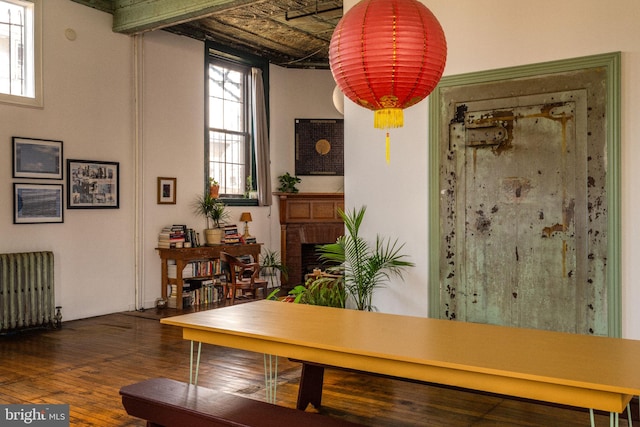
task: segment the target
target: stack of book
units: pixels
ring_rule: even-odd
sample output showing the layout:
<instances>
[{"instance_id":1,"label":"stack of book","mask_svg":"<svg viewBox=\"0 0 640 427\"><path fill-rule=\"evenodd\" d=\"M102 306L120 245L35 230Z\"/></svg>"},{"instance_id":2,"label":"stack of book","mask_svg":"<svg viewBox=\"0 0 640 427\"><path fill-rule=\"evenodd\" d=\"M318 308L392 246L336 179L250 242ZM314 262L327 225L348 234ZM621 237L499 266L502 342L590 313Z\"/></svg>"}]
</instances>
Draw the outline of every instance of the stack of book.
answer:
<instances>
[{"instance_id":1,"label":"stack of book","mask_svg":"<svg viewBox=\"0 0 640 427\"><path fill-rule=\"evenodd\" d=\"M224 233L223 242L228 245L239 244L241 243L242 235L238 233L237 225L228 225L224 227Z\"/></svg>"},{"instance_id":2,"label":"stack of book","mask_svg":"<svg viewBox=\"0 0 640 427\"><path fill-rule=\"evenodd\" d=\"M175 264L175 260L167 260L167 277L171 279L177 278L177 265ZM184 267L182 271L182 279L190 278L197 274L194 270L194 265L191 263L187 263Z\"/></svg>"},{"instance_id":3,"label":"stack of book","mask_svg":"<svg viewBox=\"0 0 640 427\"><path fill-rule=\"evenodd\" d=\"M178 248L183 247L186 240L185 235L185 230L186 226L167 226L162 229L158 236L158 248Z\"/></svg>"}]
</instances>

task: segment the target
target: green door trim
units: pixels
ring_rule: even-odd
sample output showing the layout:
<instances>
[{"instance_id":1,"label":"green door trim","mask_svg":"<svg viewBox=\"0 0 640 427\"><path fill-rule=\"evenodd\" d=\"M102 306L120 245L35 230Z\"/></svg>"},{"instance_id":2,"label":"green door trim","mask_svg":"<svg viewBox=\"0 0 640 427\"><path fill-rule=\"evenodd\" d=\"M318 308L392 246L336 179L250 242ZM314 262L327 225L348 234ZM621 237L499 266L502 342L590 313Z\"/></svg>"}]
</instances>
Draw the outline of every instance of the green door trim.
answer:
<instances>
[{"instance_id":1,"label":"green door trim","mask_svg":"<svg viewBox=\"0 0 640 427\"><path fill-rule=\"evenodd\" d=\"M620 146L620 84L621 52L616 52L584 57L456 75L443 77L439 84L429 97L429 224L429 317L440 318L440 243L441 239L440 224L440 187L439 178L441 141L440 128L441 112L439 107L441 100L441 90L447 87L460 86L573 71L599 67L606 69L607 78L606 123L607 170L606 185L608 204L607 269L607 309L608 335L612 337L620 337L622 328L621 297L621 223Z\"/></svg>"}]
</instances>

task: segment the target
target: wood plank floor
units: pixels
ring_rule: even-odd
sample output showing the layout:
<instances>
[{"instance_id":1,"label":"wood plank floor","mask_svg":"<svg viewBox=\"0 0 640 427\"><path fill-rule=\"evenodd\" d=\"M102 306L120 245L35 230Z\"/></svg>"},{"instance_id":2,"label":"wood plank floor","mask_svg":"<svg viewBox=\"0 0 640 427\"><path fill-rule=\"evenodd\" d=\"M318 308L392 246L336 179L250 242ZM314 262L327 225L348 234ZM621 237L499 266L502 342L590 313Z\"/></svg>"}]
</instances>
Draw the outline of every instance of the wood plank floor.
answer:
<instances>
[{"instance_id":1,"label":"wood plank floor","mask_svg":"<svg viewBox=\"0 0 640 427\"><path fill-rule=\"evenodd\" d=\"M144 426L144 421L128 416L122 407L118 390L124 385L153 377L161 376L188 382L189 342L182 340L180 328L160 325L159 317L178 314L174 309L114 314L81 320L65 322L61 330L36 331L0 336L0 404L45 403L70 405L71 426ZM589 411L554 406L465 391L423 385L328 369L325 376L322 412L330 416L340 417L371 426L589 426ZM259 400L265 400L262 355L204 344L199 381L200 385ZM279 405L295 407L301 365L281 358L277 398ZM596 426L609 426L608 415L596 414ZM627 426L626 418L619 425Z\"/></svg>"}]
</instances>

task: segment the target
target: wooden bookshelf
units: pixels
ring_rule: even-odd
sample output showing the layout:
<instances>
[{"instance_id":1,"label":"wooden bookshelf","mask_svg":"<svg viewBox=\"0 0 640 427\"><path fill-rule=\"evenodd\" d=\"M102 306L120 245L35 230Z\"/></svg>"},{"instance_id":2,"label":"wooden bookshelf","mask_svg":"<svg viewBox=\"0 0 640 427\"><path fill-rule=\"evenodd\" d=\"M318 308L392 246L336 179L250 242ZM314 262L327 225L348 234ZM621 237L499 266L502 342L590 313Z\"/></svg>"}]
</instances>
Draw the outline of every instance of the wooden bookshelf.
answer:
<instances>
[{"instance_id":1,"label":"wooden bookshelf","mask_svg":"<svg viewBox=\"0 0 640 427\"><path fill-rule=\"evenodd\" d=\"M183 302L182 297L184 281L182 276L183 270L188 263L196 261L216 260L220 258L220 252L225 252L235 256L249 255L253 257L254 261L259 263L259 256L261 251L262 243L257 243L253 244L227 245L206 246L193 248L156 248L161 259L162 293L162 298L166 300L168 296L167 291L168 285L175 284L177 289L176 298L176 309L183 309ZM176 264L176 279L168 278L168 260L175 260ZM212 272L212 279L216 272Z\"/></svg>"}]
</instances>

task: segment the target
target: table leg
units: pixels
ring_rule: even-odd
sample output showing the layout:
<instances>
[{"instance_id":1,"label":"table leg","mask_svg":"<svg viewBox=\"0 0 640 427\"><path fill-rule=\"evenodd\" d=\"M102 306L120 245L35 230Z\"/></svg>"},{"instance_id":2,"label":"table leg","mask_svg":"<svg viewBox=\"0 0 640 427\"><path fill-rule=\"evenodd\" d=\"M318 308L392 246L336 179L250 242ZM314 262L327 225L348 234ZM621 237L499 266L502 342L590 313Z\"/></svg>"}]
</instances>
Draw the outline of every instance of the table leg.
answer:
<instances>
[{"instance_id":1,"label":"table leg","mask_svg":"<svg viewBox=\"0 0 640 427\"><path fill-rule=\"evenodd\" d=\"M278 356L275 356L264 354L264 366L265 384L266 398L267 402L274 404L276 403L277 384L278 366Z\"/></svg>"},{"instance_id":2,"label":"table leg","mask_svg":"<svg viewBox=\"0 0 640 427\"><path fill-rule=\"evenodd\" d=\"M198 342L197 357L195 369L195 379L194 376L194 367L193 358L194 350L193 352L194 341L191 341L190 356L190 371L189 384L197 385L199 369L202 342Z\"/></svg>"},{"instance_id":3,"label":"table leg","mask_svg":"<svg viewBox=\"0 0 640 427\"><path fill-rule=\"evenodd\" d=\"M316 409L320 409L321 403L324 372L324 367L311 364L303 363L299 388L297 404L296 408L304 411L310 402Z\"/></svg>"},{"instance_id":4,"label":"table leg","mask_svg":"<svg viewBox=\"0 0 640 427\"><path fill-rule=\"evenodd\" d=\"M619 414L616 412L610 412L610 427L619 427Z\"/></svg>"}]
</instances>

